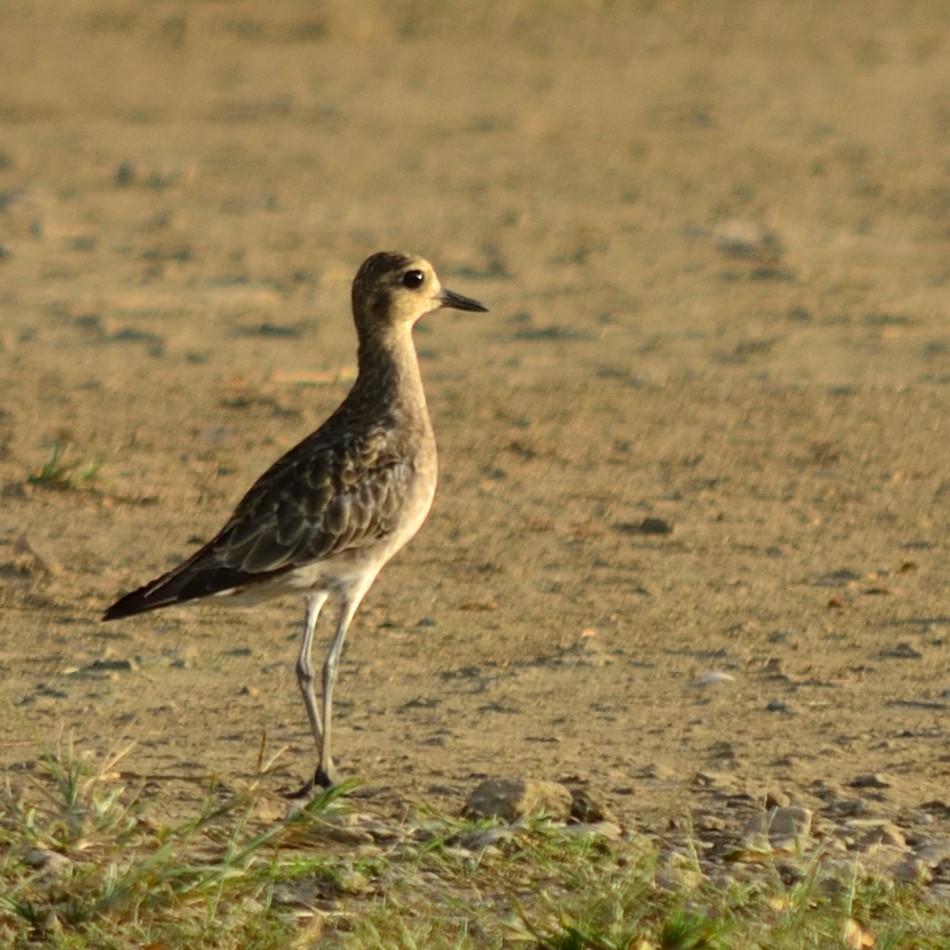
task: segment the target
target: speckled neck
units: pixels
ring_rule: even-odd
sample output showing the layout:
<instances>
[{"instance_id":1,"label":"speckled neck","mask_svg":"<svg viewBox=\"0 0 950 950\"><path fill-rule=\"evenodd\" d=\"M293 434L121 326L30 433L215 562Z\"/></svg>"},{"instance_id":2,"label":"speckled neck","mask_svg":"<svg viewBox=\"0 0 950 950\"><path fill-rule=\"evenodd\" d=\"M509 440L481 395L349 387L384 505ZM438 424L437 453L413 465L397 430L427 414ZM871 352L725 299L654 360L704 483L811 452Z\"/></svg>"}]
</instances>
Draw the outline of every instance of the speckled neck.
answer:
<instances>
[{"instance_id":1,"label":"speckled neck","mask_svg":"<svg viewBox=\"0 0 950 950\"><path fill-rule=\"evenodd\" d=\"M419 363L412 336L412 330L410 326L380 327L377 332L366 336L359 341L358 354L358 376L350 395L354 410L364 414L376 413L383 409L389 414L398 416L401 424L411 423L413 427L430 428L429 418Z\"/></svg>"}]
</instances>

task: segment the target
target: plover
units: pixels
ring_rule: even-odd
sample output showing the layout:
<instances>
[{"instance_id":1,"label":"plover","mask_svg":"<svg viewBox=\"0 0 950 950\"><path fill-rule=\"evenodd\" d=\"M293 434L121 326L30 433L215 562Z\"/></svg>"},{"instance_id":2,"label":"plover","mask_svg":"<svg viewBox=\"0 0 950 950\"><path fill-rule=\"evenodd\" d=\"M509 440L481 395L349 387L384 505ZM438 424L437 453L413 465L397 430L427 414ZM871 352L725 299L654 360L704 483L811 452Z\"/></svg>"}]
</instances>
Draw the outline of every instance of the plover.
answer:
<instances>
[{"instance_id":1,"label":"plover","mask_svg":"<svg viewBox=\"0 0 950 950\"><path fill-rule=\"evenodd\" d=\"M443 307L483 312L488 309L477 301L443 288L431 264L419 256L381 251L366 259L353 281L352 304L358 339L358 377L346 398L324 424L276 462L252 486L219 533L181 565L111 604L102 619L112 620L197 599L251 603L288 593L303 594L306 611L295 672L319 756L311 785L330 787L336 781L330 751L332 696L342 647L352 618L380 570L417 532L430 510L437 482L437 453L411 328L423 315ZM315 626L322 607L331 595L339 604L336 626L322 672L322 713L316 700L311 656Z\"/></svg>"}]
</instances>

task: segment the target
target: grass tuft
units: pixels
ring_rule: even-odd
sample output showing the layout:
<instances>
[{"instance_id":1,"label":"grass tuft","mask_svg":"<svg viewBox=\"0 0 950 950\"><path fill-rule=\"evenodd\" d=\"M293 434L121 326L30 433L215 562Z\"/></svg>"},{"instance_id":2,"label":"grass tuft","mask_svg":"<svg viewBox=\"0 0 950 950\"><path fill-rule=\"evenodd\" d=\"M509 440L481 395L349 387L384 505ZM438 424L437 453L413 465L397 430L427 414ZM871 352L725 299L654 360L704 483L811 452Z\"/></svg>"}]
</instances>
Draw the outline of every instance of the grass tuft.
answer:
<instances>
[{"instance_id":1,"label":"grass tuft","mask_svg":"<svg viewBox=\"0 0 950 950\"><path fill-rule=\"evenodd\" d=\"M296 931L296 917L286 909L275 909L275 886L308 875L316 879L333 877L330 859L324 854L295 854L292 860L282 858L282 849L292 849L306 829L340 811L339 800L356 785L351 782L318 796L301 809L263 827L254 818L258 790L255 783L238 794L225 794L212 783L198 812L183 822L162 824L147 816L142 794L124 785L115 768L129 749L95 763L89 755L77 755L70 743L59 753L43 752L38 771L15 786L10 775L0 793L0 946L15 946L37 941L55 946L204 946L227 947L276 946Z\"/></svg>"},{"instance_id":2,"label":"grass tuft","mask_svg":"<svg viewBox=\"0 0 950 950\"><path fill-rule=\"evenodd\" d=\"M60 442L54 442L47 460L38 471L30 475L27 480L29 484L59 490L78 490L96 479L103 464L101 459L96 459L84 463L63 461L64 447Z\"/></svg>"}]
</instances>

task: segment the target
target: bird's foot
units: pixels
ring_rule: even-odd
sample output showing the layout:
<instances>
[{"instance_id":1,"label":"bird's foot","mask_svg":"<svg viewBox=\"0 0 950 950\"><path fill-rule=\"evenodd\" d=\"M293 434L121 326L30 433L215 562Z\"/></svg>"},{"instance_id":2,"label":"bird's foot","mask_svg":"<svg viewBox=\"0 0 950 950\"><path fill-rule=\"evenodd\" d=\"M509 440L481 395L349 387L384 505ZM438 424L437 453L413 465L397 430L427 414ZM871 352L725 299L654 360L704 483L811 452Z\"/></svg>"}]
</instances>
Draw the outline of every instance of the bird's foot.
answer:
<instances>
[{"instance_id":1,"label":"bird's foot","mask_svg":"<svg viewBox=\"0 0 950 950\"><path fill-rule=\"evenodd\" d=\"M336 772L331 763L328 768L319 763L312 778L304 783L296 790L283 792L283 796L289 800L300 800L313 798L316 793L329 790L339 784Z\"/></svg>"},{"instance_id":2,"label":"bird's foot","mask_svg":"<svg viewBox=\"0 0 950 950\"><path fill-rule=\"evenodd\" d=\"M282 789L280 793L282 797L292 802L304 803L312 797L314 792L314 786L312 780L308 780L297 788L292 790Z\"/></svg>"},{"instance_id":3,"label":"bird's foot","mask_svg":"<svg viewBox=\"0 0 950 950\"><path fill-rule=\"evenodd\" d=\"M311 785L315 788L321 788L328 791L338 784L338 777L332 763L325 764L321 763L317 765Z\"/></svg>"}]
</instances>

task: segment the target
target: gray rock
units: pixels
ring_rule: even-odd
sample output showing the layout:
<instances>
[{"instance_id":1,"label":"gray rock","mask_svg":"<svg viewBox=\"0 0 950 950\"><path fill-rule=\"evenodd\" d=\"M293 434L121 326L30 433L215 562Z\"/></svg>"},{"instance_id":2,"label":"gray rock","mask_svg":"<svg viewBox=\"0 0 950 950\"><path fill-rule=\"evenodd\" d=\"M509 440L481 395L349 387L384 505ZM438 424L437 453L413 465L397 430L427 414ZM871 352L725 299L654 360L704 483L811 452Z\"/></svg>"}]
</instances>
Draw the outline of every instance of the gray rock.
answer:
<instances>
[{"instance_id":1,"label":"gray rock","mask_svg":"<svg viewBox=\"0 0 950 950\"><path fill-rule=\"evenodd\" d=\"M731 793L738 790L738 783L730 774L711 771L696 772L692 779L692 787L697 788L708 789L723 793ZM728 752L724 752L720 757L725 757Z\"/></svg>"},{"instance_id":2,"label":"gray rock","mask_svg":"<svg viewBox=\"0 0 950 950\"><path fill-rule=\"evenodd\" d=\"M94 660L86 669L90 671L115 672L137 672L140 666L135 658L120 658L118 659L105 657Z\"/></svg>"},{"instance_id":3,"label":"gray rock","mask_svg":"<svg viewBox=\"0 0 950 950\"><path fill-rule=\"evenodd\" d=\"M489 848L495 848L499 842L509 840L514 837L514 832L510 827L501 826L464 834L458 841L459 847L478 854Z\"/></svg>"},{"instance_id":4,"label":"gray rock","mask_svg":"<svg viewBox=\"0 0 950 950\"><path fill-rule=\"evenodd\" d=\"M841 817L865 814L869 807L869 801L863 798L838 798L828 801L827 810L833 816Z\"/></svg>"},{"instance_id":5,"label":"gray rock","mask_svg":"<svg viewBox=\"0 0 950 950\"><path fill-rule=\"evenodd\" d=\"M794 851L802 848L809 839L813 815L811 810L801 806L785 806L773 808L753 816L744 826L741 836L743 847L749 850L761 852L778 851Z\"/></svg>"},{"instance_id":6,"label":"gray rock","mask_svg":"<svg viewBox=\"0 0 950 950\"><path fill-rule=\"evenodd\" d=\"M23 861L29 866L53 877L61 876L72 865L72 861L66 856L52 850L41 848L29 849L23 856Z\"/></svg>"},{"instance_id":7,"label":"gray rock","mask_svg":"<svg viewBox=\"0 0 950 950\"><path fill-rule=\"evenodd\" d=\"M898 869L906 873L908 859L912 857L905 849L882 844L872 844L866 849L858 853L855 858L855 866L858 873L873 877L893 877Z\"/></svg>"},{"instance_id":8,"label":"gray rock","mask_svg":"<svg viewBox=\"0 0 950 950\"><path fill-rule=\"evenodd\" d=\"M945 862L950 862L950 841L944 840L927 840L917 845L914 850L915 855L929 867L934 868Z\"/></svg>"},{"instance_id":9,"label":"gray rock","mask_svg":"<svg viewBox=\"0 0 950 950\"><path fill-rule=\"evenodd\" d=\"M766 810L779 807L785 807L790 805L791 801L790 797L783 792L777 789L768 789L765 796L765 800Z\"/></svg>"},{"instance_id":10,"label":"gray rock","mask_svg":"<svg viewBox=\"0 0 950 950\"><path fill-rule=\"evenodd\" d=\"M580 823L567 825L563 830L564 833L574 836L582 836L586 835L603 838L607 840L616 841L622 838L623 832L619 824L611 821L597 821L599 822Z\"/></svg>"},{"instance_id":11,"label":"gray rock","mask_svg":"<svg viewBox=\"0 0 950 950\"><path fill-rule=\"evenodd\" d=\"M694 890L702 884L704 876L692 855L678 850L670 850L663 855L654 876L655 885L662 889L673 892L686 892Z\"/></svg>"},{"instance_id":12,"label":"gray rock","mask_svg":"<svg viewBox=\"0 0 950 950\"><path fill-rule=\"evenodd\" d=\"M889 867L889 873L896 879L903 882L920 884L928 881L932 878L931 867L925 862L911 854Z\"/></svg>"},{"instance_id":13,"label":"gray rock","mask_svg":"<svg viewBox=\"0 0 950 950\"><path fill-rule=\"evenodd\" d=\"M871 788L880 789L889 788L893 784L890 777L882 773L862 773L857 776L849 783L852 788Z\"/></svg>"},{"instance_id":14,"label":"gray rock","mask_svg":"<svg viewBox=\"0 0 950 950\"><path fill-rule=\"evenodd\" d=\"M906 840L900 828L892 822L885 819L868 818L870 819L851 819L845 822L843 828L846 834L850 834L858 847L865 848L875 844L882 844L899 848L906 848Z\"/></svg>"},{"instance_id":15,"label":"gray rock","mask_svg":"<svg viewBox=\"0 0 950 950\"><path fill-rule=\"evenodd\" d=\"M710 832L722 832L726 830L728 825L727 820L717 815L707 814L695 819L696 827L703 831Z\"/></svg>"},{"instance_id":16,"label":"gray rock","mask_svg":"<svg viewBox=\"0 0 950 950\"><path fill-rule=\"evenodd\" d=\"M571 811L571 818L580 823L588 823L607 822L618 823L618 819L604 802L587 788L575 788L570 791L572 796Z\"/></svg>"},{"instance_id":17,"label":"gray rock","mask_svg":"<svg viewBox=\"0 0 950 950\"><path fill-rule=\"evenodd\" d=\"M735 677L727 672L716 670L710 670L696 678L693 682L694 686L701 687L716 686L734 682Z\"/></svg>"},{"instance_id":18,"label":"gray rock","mask_svg":"<svg viewBox=\"0 0 950 950\"><path fill-rule=\"evenodd\" d=\"M471 793L463 809L463 814L470 818L501 818L507 821L513 821L524 816L541 813L565 821L570 817L573 800L570 790L562 784L548 781L521 779L488 779L479 784Z\"/></svg>"}]
</instances>

